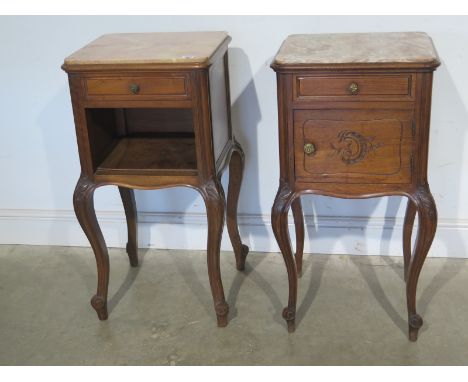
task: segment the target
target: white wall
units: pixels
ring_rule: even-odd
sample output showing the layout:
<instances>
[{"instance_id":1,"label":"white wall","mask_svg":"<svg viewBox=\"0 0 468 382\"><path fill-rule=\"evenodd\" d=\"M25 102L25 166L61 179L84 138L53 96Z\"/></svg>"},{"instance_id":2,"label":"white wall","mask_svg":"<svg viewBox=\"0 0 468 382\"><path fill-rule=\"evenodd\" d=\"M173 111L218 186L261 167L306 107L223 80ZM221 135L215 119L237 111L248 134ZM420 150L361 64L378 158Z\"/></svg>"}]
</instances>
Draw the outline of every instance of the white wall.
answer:
<instances>
[{"instance_id":1,"label":"white wall","mask_svg":"<svg viewBox=\"0 0 468 382\"><path fill-rule=\"evenodd\" d=\"M435 74L429 165L429 179L439 212L439 227L431 255L468 257L468 201L464 197L468 190L468 158L464 150L467 143L468 99L468 17L239 17L153 16L147 17L0 17L1 55L0 90L0 243L89 245L75 220L72 208L72 193L79 174L79 164L66 74L59 69L64 57L103 33L160 31L225 30L232 36L230 63L232 110L234 130L246 153L246 168L239 206L241 236L251 248L260 251L278 251L268 219L278 184L277 114L275 75L268 65L287 34L300 33L397 31L424 31L431 34L443 63ZM406 202L398 197L364 200L346 200L307 196L303 200L309 234L305 250L310 252L400 255L402 218ZM162 248L204 248L206 231L203 200L195 191L187 189L136 191L140 218L140 245ZM115 186L96 191L95 205L109 246L124 246L126 238L123 210ZM223 249L231 250L226 231L223 237ZM313 210L319 217L311 217Z\"/></svg>"}]
</instances>

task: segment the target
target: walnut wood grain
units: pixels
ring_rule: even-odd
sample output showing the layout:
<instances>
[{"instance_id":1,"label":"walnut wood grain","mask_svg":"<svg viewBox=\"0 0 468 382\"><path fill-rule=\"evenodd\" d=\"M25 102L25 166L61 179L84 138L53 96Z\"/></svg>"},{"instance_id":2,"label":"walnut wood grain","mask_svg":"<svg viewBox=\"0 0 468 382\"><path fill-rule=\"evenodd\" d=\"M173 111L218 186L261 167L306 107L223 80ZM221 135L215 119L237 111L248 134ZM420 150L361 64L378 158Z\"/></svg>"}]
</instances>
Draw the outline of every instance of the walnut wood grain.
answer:
<instances>
[{"instance_id":1,"label":"walnut wood grain","mask_svg":"<svg viewBox=\"0 0 468 382\"><path fill-rule=\"evenodd\" d=\"M409 266L411 259L411 240L414 223L415 218L417 210L417 205L410 199L408 199L407 206L405 214L403 232L403 244L404 266L404 280L406 281L408 277L408 272Z\"/></svg>"},{"instance_id":2,"label":"walnut wood grain","mask_svg":"<svg viewBox=\"0 0 468 382\"><path fill-rule=\"evenodd\" d=\"M298 277L302 277L302 264L304 244L304 220L301 202L299 195L291 204L295 228L296 238L296 247L295 258L297 270Z\"/></svg>"},{"instance_id":3,"label":"walnut wood grain","mask_svg":"<svg viewBox=\"0 0 468 382\"><path fill-rule=\"evenodd\" d=\"M176 133L194 133L193 120L193 112L191 108L175 108L171 109L147 108L128 108L124 110L125 123L127 131L127 134L131 135L148 134L148 135L158 133L163 134L169 132L173 135Z\"/></svg>"},{"instance_id":4,"label":"walnut wood grain","mask_svg":"<svg viewBox=\"0 0 468 382\"><path fill-rule=\"evenodd\" d=\"M217 161L231 136L230 122L230 117L227 106L229 101L227 97L228 85L226 78L228 75L228 69L225 65L224 60L218 60L215 64L210 67L209 74L210 105L210 109L212 120L212 130L214 149L214 155Z\"/></svg>"},{"instance_id":5,"label":"walnut wood grain","mask_svg":"<svg viewBox=\"0 0 468 382\"><path fill-rule=\"evenodd\" d=\"M313 110L299 110L294 112L294 137L295 173L298 180L306 179L307 182L380 183L411 183L411 162L413 154L413 113L396 110L383 112L376 110L329 110L325 111ZM314 152L310 154L304 152L305 144L313 144L315 148Z\"/></svg>"},{"instance_id":6,"label":"walnut wood grain","mask_svg":"<svg viewBox=\"0 0 468 382\"><path fill-rule=\"evenodd\" d=\"M156 174L169 170L175 170L188 175L197 174L197 167L195 149L195 141L193 137L186 138L186 136L166 138L152 137L131 137L121 138L118 142L115 147L98 166L96 172L98 174L128 174L136 172L144 172L147 174Z\"/></svg>"},{"instance_id":7,"label":"walnut wood grain","mask_svg":"<svg viewBox=\"0 0 468 382\"><path fill-rule=\"evenodd\" d=\"M90 179L86 175L82 174L79 179L76 186L73 197L73 202L76 216L92 247L95 255L98 272L98 281L96 294L92 297L91 302L92 307L96 310L99 320L105 320L108 318L107 305L107 298L109 278L109 258L107 248L95 214L93 196L97 185Z\"/></svg>"},{"instance_id":8,"label":"walnut wood grain","mask_svg":"<svg viewBox=\"0 0 468 382\"><path fill-rule=\"evenodd\" d=\"M351 101L364 100L383 99L386 101L411 100L412 82L412 75L358 75L326 76L311 76L299 75L295 76L294 89L295 99L312 98L323 98L328 101L332 97L339 99ZM356 84L356 91L352 92L350 89L351 84Z\"/></svg>"},{"instance_id":9,"label":"walnut wood grain","mask_svg":"<svg viewBox=\"0 0 468 382\"><path fill-rule=\"evenodd\" d=\"M300 37L296 48L292 45L277 56L271 66L277 73L278 125L280 168L280 185L272 210L272 223L275 236L286 263L289 285L288 305L283 313L289 331L293 331L297 296L297 275L300 271L302 258L296 254L295 265L287 228L287 213L292 204L295 220L299 221L299 207L294 204L302 193L344 198L366 198L393 195L409 197L403 232L403 246L409 331L409 340L415 341L423 321L416 309L416 292L419 276L436 231L437 213L434 200L429 190L427 178L428 149L433 71L440 63L430 40L424 33L410 36L429 48L418 50L420 57L406 50L413 42L400 41L393 47L388 45L376 51L367 46L359 46L357 52L344 50L344 55L357 56L356 61L338 56L343 52L333 50L340 44L321 45L322 37ZM413 252L411 250L411 237L416 211L419 217L418 234ZM396 35L386 37L363 34L355 38L375 44L382 38L394 39ZM407 52L407 57L383 58L377 61L375 57L393 51ZM352 80L361 85L360 92L350 94L347 87ZM320 45L319 51L302 45L309 40ZM297 237L302 237L302 227L296 223ZM297 56L287 59L297 47ZM335 57L331 62L322 58ZM303 55L310 50L310 58ZM364 57L363 52L369 52L369 57ZM342 39L339 35L331 39ZM349 38L343 35L343 41Z\"/></svg>"},{"instance_id":10,"label":"walnut wood grain","mask_svg":"<svg viewBox=\"0 0 468 382\"><path fill-rule=\"evenodd\" d=\"M208 226L207 253L207 260L209 280L219 327L224 327L228 324L227 316L229 311L229 307L225 300L220 271L220 252L221 238L224 224L225 208L225 198L223 189L218 177L213 177L199 188L199 190L205 202L207 212Z\"/></svg>"},{"instance_id":11,"label":"walnut wood grain","mask_svg":"<svg viewBox=\"0 0 468 382\"><path fill-rule=\"evenodd\" d=\"M288 212L295 195L286 182L280 182L277 194L272 208L271 217L273 231L279 246L285 262L287 270L289 286L289 290L288 305L284 309L282 314L287 323L288 332L295 332L295 322L297 295L297 268L291 248L288 226Z\"/></svg>"},{"instance_id":12,"label":"walnut wood grain","mask_svg":"<svg viewBox=\"0 0 468 382\"><path fill-rule=\"evenodd\" d=\"M138 267L138 236L137 213L136 202L133 189L122 187L118 187L121 197L123 204L127 222L128 240L126 247L126 250L132 267Z\"/></svg>"},{"instance_id":13,"label":"walnut wood grain","mask_svg":"<svg viewBox=\"0 0 468 382\"><path fill-rule=\"evenodd\" d=\"M192 188L200 192L206 204L208 223L207 254L208 273L218 326L227 326L229 307L225 300L220 270L220 245L226 211L228 229L235 253L237 268L244 269L248 247L242 244L237 225L237 206L241 184L244 155L241 146L235 141L231 128L227 46L231 38L224 33L209 33L177 34L178 35L140 34L110 37L99 40L66 60L62 68L68 73L80 161L82 173L74 193L74 204L77 217L91 244L96 258L98 273L98 289L91 302L100 319L107 319L107 292L109 276L109 260L105 243L95 215L93 200L93 193L96 188L107 185L118 185L124 207L127 221L128 235L127 251L131 266L137 266L137 212L133 189L159 189L179 186ZM227 163L231 164L227 208L220 179ZM133 83L138 85L138 90L133 93L130 87ZM210 91L216 90L216 101L210 96ZM169 41L179 41L180 45L167 45ZM98 48L101 43L106 43L102 50ZM210 72L211 65L217 69ZM126 48L131 40L131 49Z\"/></svg>"},{"instance_id":14,"label":"walnut wood grain","mask_svg":"<svg viewBox=\"0 0 468 382\"><path fill-rule=\"evenodd\" d=\"M413 202L415 203L418 214L418 231L415 245L414 254L409 263L407 274L406 286L409 329L409 340L416 341L418 336L418 332L423 323L421 316L416 311L416 293L417 285L420 273L436 232L437 220L437 212L434 200L427 185L421 185L412 196Z\"/></svg>"},{"instance_id":15,"label":"walnut wood grain","mask_svg":"<svg viewBox=\"0 0 468 382\"><path fill-rule=\"evenodd\" d=\"M228 231L235 255L237 269L241 271L245 269L245 262L249 249L246 245L242 244L239 232L237 218L237 210L242 178L244 163L244 153L239 143L236 141L232 149L231 157L229 163L229 180L227 202L227 210L226 214L227 218L227 225Z\"/></svg>"},{"instance_id":16,"label":"walnut wood grain","mask_svg":"<svg viewBox=\"0 0 468 382\"><path fill-rule=\"evenodd\" d=\"M143 77L139 76L119 77L89 78L85 80L86 93L88 97L97 96L103 96L111 99L115 96L128 96L128 99L153 98L147 96L155 96L154 99L163 98L166 96L178 96L181 98L189 98L187 80L187 76L182 74L179 76L151 76Z\"/></svg>"}]
</instances>

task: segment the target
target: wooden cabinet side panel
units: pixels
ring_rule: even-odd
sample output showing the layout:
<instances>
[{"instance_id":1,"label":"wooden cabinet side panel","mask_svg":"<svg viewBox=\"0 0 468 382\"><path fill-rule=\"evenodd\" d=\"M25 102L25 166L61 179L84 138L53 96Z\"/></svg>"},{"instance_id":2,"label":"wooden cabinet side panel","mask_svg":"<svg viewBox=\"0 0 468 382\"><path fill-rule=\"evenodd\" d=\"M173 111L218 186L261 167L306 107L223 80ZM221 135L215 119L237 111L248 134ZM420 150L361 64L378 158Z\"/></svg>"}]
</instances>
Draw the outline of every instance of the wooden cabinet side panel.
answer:
<instances>
[{"instance_id":1,"label":"wooden cabinet side panel","mask_svg":"<svg viewBox=\"0 0 468 382\"><path fill-rule=\"evenodd\" d=\"M292 76L289 74L277 73L278 126L280 177L280 182L288 182L291 187L294 183L294 154L293 131L293 115L290 103L292 99Z\"/></svg>"},{"instance_id":2,"label":"wooden cabinet side panel","mask_svg":"<svg viewBox=\"0 0 468 382\"><path fill-rule=\"evenodd\" d=\"M428 153L430 126L431 105L432 91L433 72L428 72L426 73L418 73L417 80L418 101L416 107L416 147L415 164L414 168L416 185L422 185L427 184L427 175Z\"/></svg>"},{"instance_id":3,"label":"wooden cabinet side panel","mask_svg":"<svg viewBox=\"0 0 468 382\"><path fill-rule=\"evenodd\" d=\"M68 77L75 127L81 168L81 172L91 178L92 178L93 174L92 158L88 134L85 110L82 104L83 96L83 90L81 76L74 74L69 74Z\"/></svg>"},{"instance_id":4,"label":"wooden cabinet side panel","mask_svg":"<svg viewBox=\"0 0 468 382\"><path fill-rule=\"evenodd\" d=\"M197 166L199 178L199 182L203 183L212 177L215 172L215 163L213 149L213 141L209 95L209 75L208 70L204 69L192 70L191 75L192 106L193 116L193 123L195 138Z\"/></svg>"},{"instance_id":5,"label":"wooden cabinet side panel","mask_svg":"<svg viewBox=\"0 0 468 382\"><path fill-rule=\"evenodd\" d=\"M226 145L229 139L229 116L228 107L229 109L227 94L225 75L225 67L223 59L219 59L210 67L209 74L210 103L214 155L215 161L217 161Z\"/></svg>"}]
</instances>

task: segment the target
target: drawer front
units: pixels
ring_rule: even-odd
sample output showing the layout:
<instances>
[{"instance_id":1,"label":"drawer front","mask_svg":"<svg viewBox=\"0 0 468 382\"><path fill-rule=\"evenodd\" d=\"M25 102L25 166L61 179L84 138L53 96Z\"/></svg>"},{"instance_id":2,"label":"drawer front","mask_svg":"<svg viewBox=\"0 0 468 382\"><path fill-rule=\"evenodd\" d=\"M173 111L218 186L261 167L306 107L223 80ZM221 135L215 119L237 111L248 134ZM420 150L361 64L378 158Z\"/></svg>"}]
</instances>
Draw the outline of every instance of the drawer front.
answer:
<instances>
[{"instance_id":1,"label":"drawer front","mask_svg":"<svg viewBox=\"0 0 468 382\"><path fill-rule=\"evenodd\" d=\"M396 75L382 76L360 75L332 76L324 76L296 75L294 83L295 87L294 96L296 100L307 99L325 98L327 99L334 98L342 100L364 100L384 98L386 100L392 99L399 100L407 100L412 98L413 94L413 83L411 75Z\"/></svg>"},{"instance_id":2,"label":"drawer front","mask_svg":"<svg viewBox=\"0 0 468 382\"><path fill-rule=\"evenodd\" d=\"M413 132L412 113L407 111L337 110L299 110L294 112L294 133L295 175L297 181L308 182L369 183L411 183L411 175L413 144Z\"/></svg>"},{"instance_id":3,"label":"drawer front","mask_svg":"<svg viewBox=\"0 0 468 382\"><path fill-rule=\"evenodd\" d=\"M88 98L103 97L117 99L185 99L189 98L189 94L188 77L184 75L176 76L151 76L111 77L85 78L85 90Z\"/></svg>"}]
</instances>

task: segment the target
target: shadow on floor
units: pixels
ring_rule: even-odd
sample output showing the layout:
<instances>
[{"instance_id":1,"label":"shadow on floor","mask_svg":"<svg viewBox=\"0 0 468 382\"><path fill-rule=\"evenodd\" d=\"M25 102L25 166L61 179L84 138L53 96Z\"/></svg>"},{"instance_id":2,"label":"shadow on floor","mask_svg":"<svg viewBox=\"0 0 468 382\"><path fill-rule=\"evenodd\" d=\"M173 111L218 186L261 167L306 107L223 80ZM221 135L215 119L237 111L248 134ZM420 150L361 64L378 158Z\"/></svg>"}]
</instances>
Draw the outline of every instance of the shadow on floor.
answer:
<instances>
[{"instance_id":1,"label":"shadow on floor","mask_svg":"<svg viewBox=\"0 0 468 382\"><path fill-rule=\"evenodd\" d=\"M108 313L110 314L113 310L118 304L128 291L133 284L137 277L143 265L145 257L149 250L149 248L138 248L138 257L139 263L137 267L129 267L128 271L124 280L118 289L113 296L108 299Z\"/></svg>"},{"instance_id":2,"label":"shadow on floor","mask_svg":"<svg viewBox=\"0 0 468 382\"><path fill-rule=\"evenodd\" d=\"M305 297L299 305L296 311L296 327L300 326L300 323L310 309L320 287L321 282L324 270L326 265L329 260L329 256L327 256L323 259L313 261L312 256L308 256L310 257L303 263L303 274L307 273L310 267L312 268L310 278L310 280ZM300 285L300 281L303 277L298 281Z\"/></svg>"}]
</instances>

